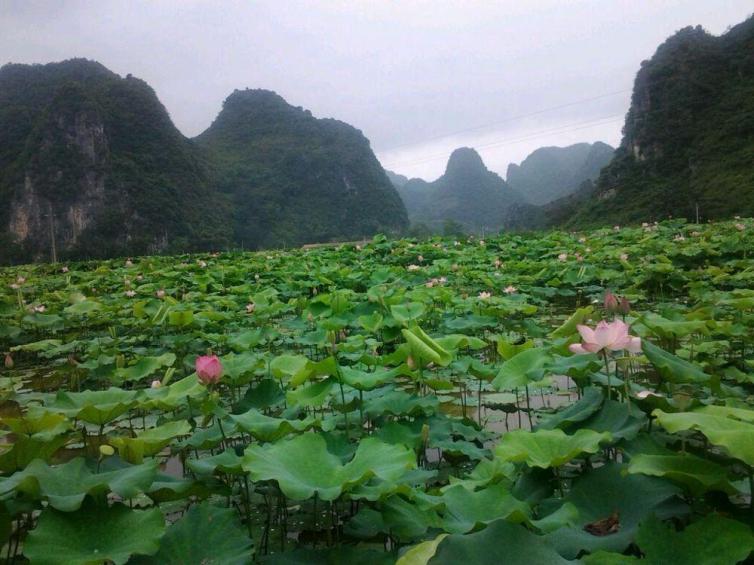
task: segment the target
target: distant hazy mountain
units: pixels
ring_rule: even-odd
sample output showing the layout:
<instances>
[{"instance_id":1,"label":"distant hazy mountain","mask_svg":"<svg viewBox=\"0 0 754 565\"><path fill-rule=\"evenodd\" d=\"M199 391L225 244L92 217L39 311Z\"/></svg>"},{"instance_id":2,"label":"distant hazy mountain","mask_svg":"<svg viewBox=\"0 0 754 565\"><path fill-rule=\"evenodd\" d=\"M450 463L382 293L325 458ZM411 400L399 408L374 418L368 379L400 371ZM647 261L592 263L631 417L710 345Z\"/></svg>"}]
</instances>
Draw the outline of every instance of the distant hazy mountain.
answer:
<instances>
[{"instance_id":1,"label":"distant hazy mountain","mask_svg":"<svg viewBox=\"0 0 754 565\"><path fill-rule=\"evenodd\" d=\"M592 144L580 143L565 147L545 147L537 149L526 158L520 165L510 164L507 169L506 182L532 204L542 205L573 193L587 180L593 180L597 178L601 169L609 163L614 153L614 148L602 142Z\"/></svg>"},{"instance_id":2,"label":"distant hazy mountain","mask_svg":"<svg viewBox=\"0 0 754 565\"><path fill-rule=\"evenodd\" d=\"M624 136L613 160L602 172L594 189L585 193L580 200L568 202L558 216L572 226L649 221L670 216L695 219L697 210L701 220L713 218L754 214L754 16L719 36L712 36L698 26L682 29L663 43L650 60L643 62L635 80L631 104L624 127Z\"/></svg>"},{"instance_id":3,"label":"distant hazy mountain","mask_svg":"<svg viewBox=\"0 0 754 565\"><path fill-rule=\"evenodd\" d=\"M408 226L408 220L403 203L372 151L369 142L359 130L341 121L314 118L310 112L291 105L271 90L236 90L225 101L221 112L211 126L195 139L214 164L217 186L233 198L235 215L235 240L247 247L290 245L372 235L378 231L397 232Z\"/></svg>"},{"instance_id":4,"label":"distant hazy mountain","mask_svg":"<svg viewBox=\"0 0 754 565\"><path fill-rule=\"evenodd\" d=\"M395 184L406 206L412 224L422 223L436 230L447 220L459 223L464 229L475 231L501 229L506 223L507 213L512 204L524 202L520 194L511 188L501 177L487 169L478 153L472 148L458 148L451 154L444 174L432 183L419 179L413 179L403 182L404 177L396 175L392 178L400 177Z\"/></svg>"}]
</instances>

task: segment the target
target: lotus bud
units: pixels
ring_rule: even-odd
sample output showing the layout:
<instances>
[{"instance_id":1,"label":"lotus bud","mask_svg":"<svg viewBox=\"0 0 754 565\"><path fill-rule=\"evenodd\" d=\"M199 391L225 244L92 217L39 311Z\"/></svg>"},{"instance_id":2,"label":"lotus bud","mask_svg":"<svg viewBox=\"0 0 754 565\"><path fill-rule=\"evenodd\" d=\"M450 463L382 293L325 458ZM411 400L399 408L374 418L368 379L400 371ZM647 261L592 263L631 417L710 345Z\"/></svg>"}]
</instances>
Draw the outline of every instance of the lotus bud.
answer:
<instances>
[{"instance_id":1,"label":"lotus bud","mask_svg":"<svg viewBox=\"0 0 754 565\"><path fill-rule=\"evenodd\" d=\"M628 299L624 297L621 297L618 303L617 311L623 315L627 315L631 309L631 305Z\"/></svg>"},{"instance_id":2,"label":"lotus bud","mask_svg":"<svg viewBox=\"0 0 754 565\"><path fill-rule=\"evenodd\" d=\"M114 455L115 451L113 447L109 445L105 444L99 446L99 451L102 457L106 457Z\"/></svg>"},{"instance_id":3,"label":"lotus bud","mask_svg":"<svg viewBox=\"0 0 754 565\"><path fill-rule=\"evenodd\" d=\"M4 367L8 369L12 369L14 365L14 361L10 353L6 353L4 361Z\"/></svg>"},{"instance_id":4,"label":"lotus bud","mask_svg":"<svg viewBox=\"0 0 754 565\"><path fill-rule=\"evenodd\" d=\"M605 294L604 301L604 306L605 310L609 313L616 313L618 306L618 301L616 297L612 292L608 290Z\"/></svg>"},{"instance_id":5,"label":"lotus bud","mask_svg":"<svg viewBox=\"0 0 754 565\"><path fill-rule=\"evenodd\" d=\"M116 356L116 366L117 368L121 368L125 367L125 358L123 354L120 354Z\"/></svg>"},{"instance_id":6,"label":"lotus bud","mask_svg":"<svg viewBox=\"0 0 754 565\"><path fill-rule=\"evenodd\" d=\"M218 383L223 373L223 368L219 358L215 355L208 355L204 356L200 356L196 359L195 366L197 376L204 385L210 385Z\"/></svg>"},{"instance_id":7,"label":"lotus bud","mask_svg":"<svg viewBox=\"0 0 754 565\"><path fill-rule=\"evenodd\" d=\"M161 388L162 386L162 385L161 381L156 379L151 382L151 388L154 389Z\"/></svg>"},{"instance_id":8,"label":"lotus bud","mask_svg":"<svg viewBox=\"0 0 754 565\"><path fill-rule=\"evenodd\" d=\"M411 370L415 370L416 368L416 364L412 356L410 355L409 355L406 360L407 367Z\"/></svg>"}]
</instances>

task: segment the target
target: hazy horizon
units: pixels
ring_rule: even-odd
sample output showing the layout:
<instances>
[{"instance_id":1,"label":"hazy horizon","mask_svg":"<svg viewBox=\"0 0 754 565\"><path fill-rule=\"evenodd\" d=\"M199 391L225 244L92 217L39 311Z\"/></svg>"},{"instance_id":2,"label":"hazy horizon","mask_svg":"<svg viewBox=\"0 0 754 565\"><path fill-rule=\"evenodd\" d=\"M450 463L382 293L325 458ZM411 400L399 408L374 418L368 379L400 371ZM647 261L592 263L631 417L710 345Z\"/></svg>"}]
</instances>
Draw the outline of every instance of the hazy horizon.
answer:
<instances>
[{"instance_id":1,"label":"hazy horizon","mask_svg":"<svg viewBox=\"0 0 754 565\"><path fill-rule=\"evenodd\" d=\"M504 177L508 163L518 163L537 147L601 141L617 146L635 75L641 61L652 56L659 43L686 25L701 25L715 35L744 20L754 9L749 1L731 0L722 5L701 0L661 2L616 0L609 2L458 2L352 3L316 1L211 3L198 1L132 2L65 0L56 3L7 0L0 5L0 63L49 63L75 57L93 58L124 77L128 72L150 83L178 127L186 136L193 137L211 125L225 97L236 88L264 88L276 91L291 104L308 108L316 117L334 117L363 130L384 167L407 176L432 180L442 173L451 150L463 145L476 148L489 168Z\"/></svg>"}]
</instances>

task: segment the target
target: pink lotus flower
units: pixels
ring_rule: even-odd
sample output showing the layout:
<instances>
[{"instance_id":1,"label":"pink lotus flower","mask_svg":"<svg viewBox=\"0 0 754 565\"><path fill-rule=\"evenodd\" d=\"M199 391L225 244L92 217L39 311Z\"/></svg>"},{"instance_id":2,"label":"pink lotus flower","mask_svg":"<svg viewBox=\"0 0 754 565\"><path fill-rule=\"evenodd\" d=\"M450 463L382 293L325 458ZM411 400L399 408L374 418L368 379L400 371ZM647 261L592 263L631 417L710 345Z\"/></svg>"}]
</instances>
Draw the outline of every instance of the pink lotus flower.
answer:
<instances>
[{"instance_id":1,"label":"pink lotus flower","mask_svg":"<svg viewBox=\"0 0 754 565\"><path fill-rule=\"evenodd\" d=\"M423 262L424 260L423 256L421 255L420 254L417 258L417 259L419 262Z\"/></svg>"},{"instance_id":2,"label":"pink lotus flower","mask_svg":"<svg viewBox=\"0 0 754 565\"><path fill-rule=\"evenodd\" d=\"M658 394L655 392L648 390L642 390L638 392L637 392L635 396L639 399L645 399L649 397L650 396L662 397L662 395Z\"/></svg>"},{"instance_id":3,"label":"pink lotus flower","mask_svg":"<svg viewBox=\"0 0 754 565\"><path fill-rule=\"evenodd\" d=\"M196 359L195 366L197 375L200 381L205 385L216 384L220 379L223 372L223 368L219 358L215 355L209 356L200 356Z\"/></svg>"},{"instance_id":4,"label":"pink lotus flower","mask_svg":"<svg viewBox=\"0 0 754 565\"><path fill-rule=\"evenodd\" d=\"M558 258L558 260L562 262L566 261L568 256L567 253L560 253L557 258Z\"/></svg>"},{"instance_id":5,"label":"pink lotus flower","mask_svg":"<svg viewBox=\"0 0 754 565\"><path fill-rule=\"evenodd\" d=\"M503 264L502 263L500 259L495 259L494 264L495 268L501 268L499 267Z\"/></svg>"},{"instance_id":6,"label":"pink lotus flower","mask_svg":"<svg viewBox=\"0 0 754 565\"><path fill-rule=\"evenodd\" d=\"M164 289L160 289L156 291L156 296L158 299L162 299L165 298L166 294L166 293Z\"/></svg>"},{"instance_id":7,"label":"pink lotus flower","mask_svg":"<svg viewBox=\"0 0 754 565\"><path fill-rule=\"evenodd\" d=\"M127 259L125 263L125 267L133 267L134 264L133 263L131 259Z\"/></svg>"},{"instance_id":8,"label":"pink lotus flower","mask_svg":"<svg viewBox=\"0 0 754 565\"><path fill-rule=\"evenodd\" d=\"M132 290L129 290L125 292L125 295L130 298L135 296L136 294L136 292Z\"/></svg>"},{"instance_id":9,"label":"pink lotus flower","mask_svg":"<svg viewBox=\"0 0 754 565\"><path fill-rule=\"evenodd\" d=\"M479 293L478 298L482 300L486 300L490 298L491 297L491 293L486 291L483 291Z\"/></svg>"},{"instance_id":10,"label":"pink lotus flower","mask_svg":"<svg viewBox=\"0 0 754 565\"><path fill-rule=\"evenodd\" d=\"M153 380L151 383L151 387L152 389L161 388L162 386L162 384L160 380Z\"/></svg>"},{"instance_id":11,"label":"pink lotus flower","mask_svg":"<svg viewBox=\"0 0 754 565\"><path fill-rule=\"evenodd\" d=\"M621 261L627 261L629 256L626 253L622 253L619 258L620 258Z\"/></svg>"},{"instance_id":12,"label":"pink lotus flower","mask_svg":"<svg viewBox=\"0 0 754 565\"><path fill-rule=\"evenodd\" d=\"M409 265L408 264L407 270L410 271L415 271L420 269L421 268L417 265L413 264Z\"/></svg>"},{"instance_id":13,"label":"pink lotus flower","mask_svg":"<svg viewBox=\"0 0 754 565\"><path fill-rule=\"evenodd\" d=\"M251 314L252 313L255 311L255 303L251 302L246 305L246 309L247 313Z\"/></svg>"},{"instance_id":14,"label":"pink lotus flower","mask_svg":"<svg viewBox=\"0 0 754 565\"><path fill-rule=\"evenodd\" d=\"M45 312L46 308L46 306L42 304L41 304L33 307L34 312L41 313Z\"/></svg>"},{"instance_id":15,"label":"pink lotus flower","mask_svg":"<svg viewBox=\"0 0 754 565\"><path fill-rule=\"evenodd\" d=\"M61 269L61 272L66 273L70 272L69 271L69 268L67 266L63 266Z\"/></svg>"},{"instance_id":16,"label":"pink lotus flower","mask_svg":"<svg viewBox=\"0 0 754 565\"><path fill-rule=\"evenodd\" d=\"M597 353L603 350L609 350L613 351L626 350L638 354L641 350L641 341L639 337L630 336L628 332L629 326L620 320L615 320L612 322L600 321L594 330L584 325L578 325L577 328L583 340L581 344L571 344L569 347L570 351L577 354Z\"/></svg>"},{"instance_id":17,"label":"pink lotus flower","mask_svg":"<svg viewBox=\"0 0 754 565\"><path fill-rule=\"evenodd\" d=\"M735 226L736 229L740 231L746 230L745 229L746 226L743 223L736 223Z\"/></svg>"},{"instance_id":18,"label":"pink lotus flower","mask_svg":"<svg viewBox=\"0 0 754 565\"><path fill-rule=\"evenodd\" d=\"M504 290L505 293L507 294L511 294L516 293L517 289L517 288L511 285L508 285Z\"/></svg>"}]
</instances>

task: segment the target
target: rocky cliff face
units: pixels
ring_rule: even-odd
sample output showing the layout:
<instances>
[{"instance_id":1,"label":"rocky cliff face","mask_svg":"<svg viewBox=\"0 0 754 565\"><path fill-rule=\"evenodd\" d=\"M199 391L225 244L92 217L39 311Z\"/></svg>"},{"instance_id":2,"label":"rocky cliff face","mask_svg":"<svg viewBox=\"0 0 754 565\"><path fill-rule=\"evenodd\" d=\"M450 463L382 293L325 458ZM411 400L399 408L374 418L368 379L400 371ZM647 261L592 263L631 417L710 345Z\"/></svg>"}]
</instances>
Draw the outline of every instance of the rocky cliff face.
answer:
<instances>
[{"instance_id":1,"label":"rocky cliff face","mask_svg":"<svg viewBox=\"0 0 754 565\"><path fill-rule=\"evenodd\" d=\"M10 204L0 212L0 262L61 259L72 257L99 257L219 247L229 242L229 209L223 195L216 193L209 183L208 170L195 146L178 132L152 90L144 82L132 77L121 78L97 63L82 59L46 65L6 65L0 69L0 197Z\"/></svg>"},{"instance_id":2,"label":"rocky cliff face","mask_svg":"<svg viewBox=\"0 0 754 565\"><path fill-rule=\"evenodd\" d=\"M623 140L610 164L602 172L594 190L588 193L578 206L571 200L570 225L651 221L671 216L694 219L698 209L700 220L754 213L754 59L754 16L720 36L712 36L698 26L682 29L662 44L651 59L643 62L635 80L631 106L626 118Z\"/></svg>"},{"instance_id":3,"label":"rocky cliff face","mask_svg":"<svg viewBox=\"0 0 754 565\"><path fill-rule=\"evenodd\" d=\"M12 196L9 232L18 244L30 250L32 259L57 258L58 252L64 254L77 246L86 230L93 226L105 207L105 172L109 164L109 149L103 121L99 112L86 104L87 97L77 87L67 86L52 102L32 137L33 141L27 149L31 156L23 170L23 183Z\"/></svg>"}]
</instances>

